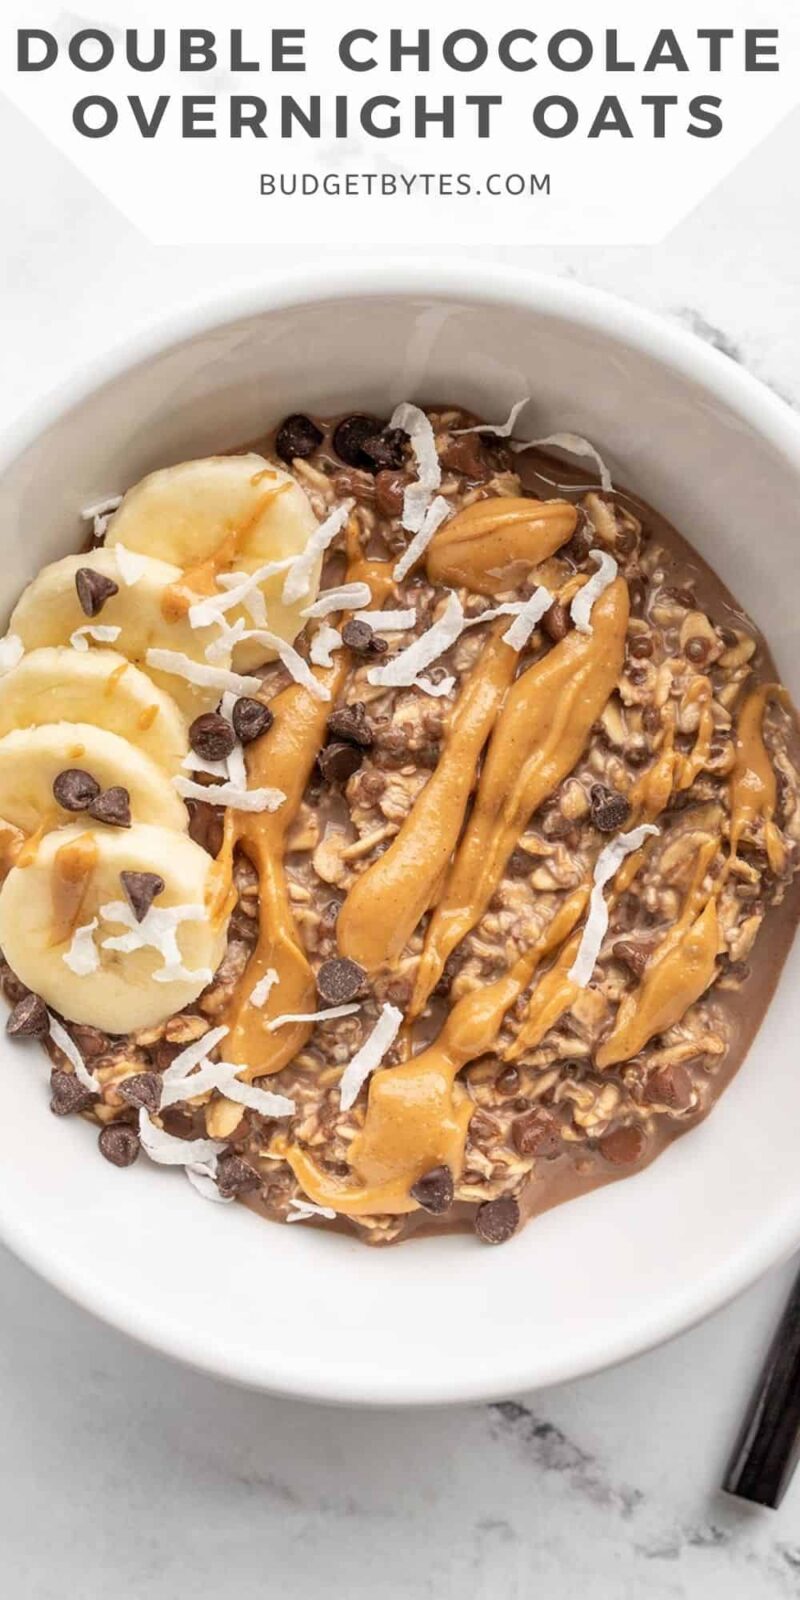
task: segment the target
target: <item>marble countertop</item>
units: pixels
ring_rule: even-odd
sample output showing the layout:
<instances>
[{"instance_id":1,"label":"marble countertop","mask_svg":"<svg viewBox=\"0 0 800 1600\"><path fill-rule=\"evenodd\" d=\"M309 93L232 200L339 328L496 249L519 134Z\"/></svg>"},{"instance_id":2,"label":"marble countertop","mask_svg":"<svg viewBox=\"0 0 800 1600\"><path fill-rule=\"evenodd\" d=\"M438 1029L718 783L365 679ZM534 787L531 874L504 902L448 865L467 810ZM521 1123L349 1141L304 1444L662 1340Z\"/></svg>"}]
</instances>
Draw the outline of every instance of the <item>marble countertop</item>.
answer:
<instances>
[{"instance_id":1,"label":"marble countertop","mask_svg":"<svg viewBox=\"0 0 800 1600\"><path fill-rule=\"evenodd\" d=\"M524 1600L538 1592L563 1600L579 1591L589 1600L732 1600L800 1595L800 1481L774 1514L720 1496L718 1487L742 1412L797 1264L775 1271L727 1310L672 1344L599 1377L488 1407L408 1413L332 1411L238 1391L180 1368L115 1334L65 1301L0 1249L0 1549L7 1594L26 1600L61 1600L64 1594L120 1600L249 1600L272 1594L295 1600L342 1594L350 1600ZM7 153L0 211L3 280L0 332L6 378L0 402L0 426L84 359L162 308L211 287L300 263L297 249L155 248L138 236L18 114L0 102L0 138ZM613 289L691 327L800 407L798 184L796 154L800 117L796 113L656 249L494 249L492 255Z\"/></svg>"}]
</instances>

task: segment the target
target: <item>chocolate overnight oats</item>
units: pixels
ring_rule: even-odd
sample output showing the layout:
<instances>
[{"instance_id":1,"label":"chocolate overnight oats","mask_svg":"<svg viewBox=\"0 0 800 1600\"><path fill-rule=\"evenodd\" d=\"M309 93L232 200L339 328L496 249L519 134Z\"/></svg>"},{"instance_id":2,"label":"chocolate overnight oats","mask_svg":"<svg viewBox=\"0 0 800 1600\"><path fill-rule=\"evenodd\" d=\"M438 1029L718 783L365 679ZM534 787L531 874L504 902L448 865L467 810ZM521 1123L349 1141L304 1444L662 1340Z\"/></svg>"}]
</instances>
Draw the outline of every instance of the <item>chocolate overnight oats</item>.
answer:
<instances>
[{"instance_id":1,"label":"chocolate overnight oats","mask_svg":"<svg viewBox=\"0 0 800 1600\"><path fill-rule=\"evenodd\" d=\"M793 936L800 841L797 725L761 634L690 545L645 504L614 485L590 445L567 434L533 444L511 438L518 411L494 430L458 408L404 405L387 417L294 415L245 451L166 468L90 512L91 546L44 569L22 594L0 647L0 939L11 1036L42 1042L51 1060L51 1111L95 1123L101 1155L120 1168L145 1157L180 1168L206 1199L241 1199L273 1220L342 1223L370 1243L389 1242L421 1228L466 1226L487 1244L506 1241L528 1215L640 1168L705 1115L746 1054Z\"/></svg>"}]
</instances>

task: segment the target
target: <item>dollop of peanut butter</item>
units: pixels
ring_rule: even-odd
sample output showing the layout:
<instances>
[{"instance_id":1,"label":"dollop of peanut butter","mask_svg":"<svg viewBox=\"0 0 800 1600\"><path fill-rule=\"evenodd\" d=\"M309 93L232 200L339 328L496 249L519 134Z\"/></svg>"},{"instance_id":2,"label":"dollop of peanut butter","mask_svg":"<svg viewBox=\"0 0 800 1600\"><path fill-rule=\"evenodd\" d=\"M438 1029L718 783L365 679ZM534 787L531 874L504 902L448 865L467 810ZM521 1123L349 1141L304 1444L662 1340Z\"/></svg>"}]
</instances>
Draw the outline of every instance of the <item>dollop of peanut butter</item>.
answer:
<instances>
[{"instance_id":1,"label":"dollop of peanut butter","mask_svg":"<svg viewBox=\"0 0 800 1600\"><path fill-rule=\"evenodd\" d=\"M540 502L529 497L492 497L475 502L446 522L435 534L428 548L426 563L428 577L433 583L465 586L475 593L496 595L511 589L537 565L555 553L574 533L577 522L577 510L571 503L558 501Z\"/></svg>"},{"instance_id":2,"label":"dollop of peanut butter","mask_svg":"<svg viewBox=\"0 0 800 1600\"><path fill-rule=\"evenodd\" d=\"M731 821L731 853L735 858L741 838L758 819L763 821L767 854L773 872L780 873L785 865L785 850L774 820L776 801L776 779L772 763L763 739L763 719L768 700L775 699L785 707L791 706L787 692L779 683L765 683L754 690L744 702L737 721L735 759L730 781Z\"/></svg>"}]
</instances>

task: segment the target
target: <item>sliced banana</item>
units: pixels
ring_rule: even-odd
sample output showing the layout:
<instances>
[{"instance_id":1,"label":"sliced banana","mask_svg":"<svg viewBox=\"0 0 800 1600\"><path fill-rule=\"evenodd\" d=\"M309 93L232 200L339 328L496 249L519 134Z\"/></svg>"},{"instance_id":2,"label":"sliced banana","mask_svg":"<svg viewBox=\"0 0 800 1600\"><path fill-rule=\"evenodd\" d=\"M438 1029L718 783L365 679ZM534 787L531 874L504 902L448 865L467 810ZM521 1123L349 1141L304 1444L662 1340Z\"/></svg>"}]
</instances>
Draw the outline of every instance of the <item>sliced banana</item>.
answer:
<instances>
[{"instance_id":1,"label":"sliced banana","mask_svg":"<svg viewBox=\"0 0 800 1600\"><path fill-rule=\"evenodd\" d=\"M118 1035L157 1025L196 999L221 960L226 946L227 919L216 912L218 867L187 835L154 825L138 824L127 830L76 825L45 834L27 865L13 867L0 890L0 946L15 975L64 1017ZM143 924L101 917L102 907L126 902L119 874L127 871L157 873L166 883ZM168 972L161 950L151 945L126 951L108 949L102 941L130 935L129 943L163 935L164 916L146 927L154 911L166 912L175 907L189 915L172 921L183 971L162 981L158 974ZM75 931L96 919L99 924L90 937L97 965L78 976L64 958L69 956Z\"/></svg>"},{"instance_id":2,"label":"sliced banana","mask_svg":"<svg viewBox=\"0 0 800 1600\"><path fill-rule=\"evenodd\" d=\"M170 776L179 773L189 748L187 722L173 698L154 683L150 676L117 652L97 647L83 653L65 645L35 649L23 657L18 666L0 678L0 738L15 730L58 722L89 722L131 742Z\"/></svg>"},{"instance_id":3,"label":"sliced banana","mask_svg":"<svg viewBox=\"0 0 800 1600\"><path fill-rule=\"evenodd\" d=\"M119 784L129 792L132 820L184 831L188 828L188 814L170 779L152 758L116 734L87 723L58 722L13 731L0 738L0 818L28 836L41 828L58 827L73 821L75 817L60 807L53 794L53 782L64 769L80 768L90 773L103 790Z\"/></svg>"},{"instance_id":4,"label":"sliced banana","mask_svg":"<svg viewBox=\"0 0 800 1600\"><path fill-rule=\"evenodd\" d=\"M183 576L179 568L148 556L138 582L128 587L121 580L114 550L98 549L88 553L68 556L43 568L24 591L12 615L8 630L19 637L27 651L46 646L68 645L73 633L82 628L119 627L120 633L111 641L115 650L133 662L144 666L148 648L166 648L207 666L205 649L220 634L216 627L193 628L171 599ZM198 687L175 673L152 672L152 677L190 718L215 707L221 697L219 688ZM119 584L118 592L110 596L95 619L89 619L82 610L76 590L76 573L86 566ZM228 659L216 660L215 665L228 666Z\"/></svg>"},{"instance_id":5,"label":"sliced banana","mask_svg":"<svg viewBox=\"0 0 800 1600\"><path fill-rule=\"evenodd\" d=\"M128 491L112 520L105 539L109 548L120 542L127 548L168 561L187 571L190 582L203 593L216 591L214 575L233 571L252 572L260 565L300 554L318 523L305 492L290 475L255 454L196 459L154 472ZM291 644L303 627L302 609L316 598L322 562L315 563L308 594L288 607L280 599L285 576L277 573L260 586L267 603L269 629ZM275 655L253 640L236 645L233 660L237 671L249 671ZM254 625L244 608L228 611L228 622L244 617L249 627Z\"/></svg>"}]
</instances>

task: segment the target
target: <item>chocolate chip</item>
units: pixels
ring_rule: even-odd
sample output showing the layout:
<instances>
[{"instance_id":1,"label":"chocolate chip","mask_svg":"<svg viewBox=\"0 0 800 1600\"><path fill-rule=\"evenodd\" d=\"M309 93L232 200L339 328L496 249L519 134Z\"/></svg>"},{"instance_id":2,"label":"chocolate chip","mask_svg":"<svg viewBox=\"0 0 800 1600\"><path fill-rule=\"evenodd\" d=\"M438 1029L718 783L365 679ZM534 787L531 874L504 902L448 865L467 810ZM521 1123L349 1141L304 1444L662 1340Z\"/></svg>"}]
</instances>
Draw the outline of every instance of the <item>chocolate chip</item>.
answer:
<instances>
[{"instance_id":1,"label":"chocolate chip","mask_svg":"<svg viewBox=\"0 0 800 1600\"><path fill-rule=\"evenodd\" d=\"M533 859L525 849L519 847L514 849L507 863L506 870L509 876L513 878L527 877L532 873L534 865Z\"/></svg>"},{"instance_id":2,"label":"chocolate chip","mask_svg":"<svg viewBox=\"0 0 800 1600\"><path fill-rule=\"evenodd\" d=\"M117 1086L120 1094L131 1105L138 1109L144 1108L154 1115L158 1112L161 1100L161 1077L155 1072L144 1072L132 1075L122 1080Z\"/></svg>"},{"instance_id":3,"label":"chocolate chip","mask_svg":"<svg viewBox=\"0 0 800 1600\"><path fill-rule=\"evenodd\" d=\"M319 996L326 1004L331 1006L349 1003L364 992L366 977L364 969L357 963L346 957L335 957L325 962L320 966L316 978L317 989Z\"/></svg>"},{"instance_id":4,"label":"chocolate chip","mask_svg":"<svg viewBox=\"0 0 800 1600\"><path fill-rule=\"evenodd\" d=\"M101 792L100 784L84 769L66 769L57 775L52 786L55 799L62 808L71 812L79 812L88 809Z\"/></svg>"},{"instance_id":5,"label":"chocolate chip","mask_svg":"<svg viewBox=\"0 0 800 1600\"><path fill-rule=\"evenodd\" d=\"M511 1128L512 1141L519 1154L523 1156L539 1156L543 1158L552 1158L560 1154L563 1150L560 1124L557 1118L543 1108L536 1108L514 1119Z\"/></svg>"},{"instance_id":6,"label":"chocolate chip","mask_svg":"<svg viewBox=\"0 0 800 1600\"><path fill-rule=\"evenodd\" d=\"M340 742L335 742L325 747L318 756L318 766L325 781L331 785L344 784L361 765L362 753L358 747Z\"/></svg>"},{"instance_id":7,"label":"chocolate chip","mask_svg":"<svg viewBox=\"0 0 800 1600\"><path fill-rule=\"evenodd\" d=\"M203 759L209 761L223 761L232 752L236 739L235 733L229 722L220 714L211 712L203 714L194 719L189 728L189 740L192 750Z\"/></svg>"},{"instance_id":8,"label":"chocolate chip","mask_svg":"<svg viewBox=\"0 0 800 1600\"><path fill-rule=\"evenodd\" d=\"M10 1036L27 1038L44 1039L49 1035L50 1023L47 1008L43 1000L33 993L29 993L14 1006L7 1019L6 1031Z\"/></svg>"},{"instance_id":9,"label":"chocolate chip","mask_svg":"<svg viewBox=\"0 0 800 1600\"><path fill-rule=\"evenodd\" d=\"M275 442L275 450L280 459L289 464L296 459L304 459L311 455L323 441L324 435L311 418L304 414L296 413L286 417L278 430Z\"/></svg>"},{"instance_id":10,"label":"chocolate chip","mask_svg":"<svg viewBox=\"0 0 800 1600\"><path fill-rule=\"evenodd\" d=\"M219 1157L216 1170L217 1182L220 1194L226 1198L252 1191L260 1187L261 1181L260 1174L247 1162L233 1152L228 1152Z\"/></svg>"},{"instance_id":11,"label":"chocolate chip","mask_svg":"<svg viewBox=\"0 0 800 1600\"><path fill-rule=\"evenodd\" d=\"M388 644L386 640L376 635L368 623L353 619L344 624L342 631L342 637L346 646L357 654L368 655L384 653L388 648Z\"/></svg>"},{"instance_id":12,"label":"chocolate chip","mask_svg":"<svg viewBox=\"0 0 800 1600\"><path fill-rule=\"evenodd\" d=\"M519 1203L513 1196L505 1195L493 1200L487 1201L479 1206L475 1215L475 1232L482 1241L488 1244L499 1244L505 1242L515 1233L520 1221Z\"/></svg>"},{"instance_id":13,"label":"chocolate chip","mask_svg":"<svg viewBox=\"0 0 800 1600\"><path fill-rule=\"evenodd\" d=\"M124 1124L109 1124L101 1130L98 1140L98 1147L105 1159L118 1168L130 1167L138 1157L140 1149L139 1137L135 1129Z\"/></svg>"},{"instance_id":14,"label":"chocolate chip","mask_svg":"<svg viewBox=\"0 0 800 1600\"><path fill-rule=\"evenodd\" d=\"M686 1110L691 1105L693 1097L693 1086L691 1076L679 1062L657 1069L647 1080L646 1091L648 1100L678 1111Z\"/></svg>"},{"instance_id":15,"label":"chocolate chip","mask_svg":"<svg viewBox=\"0 0 800 1600\"><path fill-rule=\"evenodd\" d=\"M402 472L380 471L375 478L375 507L381 515L388 518L395 518L402 512L407 479Z\"/></svg>"},{"instance_id":16,"label":"chocolate chip","mask_svg":"<svg viewBox=\"0 0 800 1600\"><path fill-rule=\"evenodd\" d=\"M64 1116L82 1111L94 1103L96 1096L82 1085L74 1073L55 1068L51 1071L50 1084L51 1094L50 1109L55 1115Z\"/></svg>"},{"instance_id":17,"label":"chocolate chip","mask_svg":"<svg viewBox=\"0 0 800 1600\"><path fill-rule=\"evenodd\" d=\"M384 428L380 434L365 437L362 446L362 453L369 458L373 470L386 469L398 469L403 466L410 436L401 428Z\"/></svg>"},{"instance_id":18,"label":"chocolate chip","mask_svg":"<svg viewBox=\"0 0 800 1600\"><path fill-rule=\"evenodd\" d=\"M614 959L626 966L633 975L638 979L642 976L653 948L649 943L644 945L632 940L619 940L613 945L611 953Z\"/></svg>"},{"instance_id":19,"label":"chocolate chip","mask_svg":"<svg viewBox=\"0 0 800 1600\"><path fill-rule=\"evenodd\" d=\"M515 1096L519 1090L520 1078L518 1069L512 1065L506 1067L500 1072L495 1080L495 1086L498 1092L506 1098Z\"/></svg>"},{"instance_id":20,"label":"chocolate chip","mask_svg":"<svg viewBox=\"0 0 800 1600\"><path fill-rule=\"evenodd\" d=\"M88 807L89 814L95 819L108 825L126 828L131 827L130 794L123 786L113 786L98 795Z\"/></svg>"},{"instance_id":21,"label":"chocolate chip","mask_svg":"<svg viewBox=\"0 0 800 1600\"><path fill-rule=\"evenodd\" d=\"M329 737L339 740L344 740L365 749L370 748L374 742L374 735L372 727L366 715L364 702L355 702L333 712L328 719L327 729Z\"/></svg>"},{"instance_id":22,"label":"chocolate chip","mask_svg":"<svg viewBox=\"0 0 800 1600\"><path fill-rule=\"evenodd\" d=\"M687 640L684 650L686 658L694 664L704 664L710 652L710 640L701 636L693 636Z\"/></svg>"},{"instance_id":23,"label":"chocolate chip","mask_svg":"<svg viewBox=\"0 0 800 1600\"><path fill-rule=\"evenodd\" d=\"M247 744L262 736L273 726L274 715L270 708L255 698L244 696L236 700L232 714L233 727L237 737L243 744Z\"/></svg>"},{"instance_id":24,"label":"chocolate chip","mask_svg":"<svg viewBox=\"0 0 800 1600\"><path fill-rule=\"evenodd\" d=\"M612 790L601 784L594 784L591 791L591 818L594 825L601 832L615 832L628 820L631 810L629 801L620 793Z\"/></svg>"},{"instance_id":25,"label":"chocolate chip","mask_svg":"<svg viewBox=\"0 0 800 1600\"><path fill-rule=\"evenodd\" d=\"M627 654L636 659L646 659L653 656L653 642L649 634L642 634L636 633L627 642Z\"/></svg>"},{"instance_id":26,"label":"chocolate chip","mask_svg":"<svg viewBox=\"0 0 800 1600\"><path fill-rule=\"evenodd\" d=\"M647 1142L644 1130L636 1124L627 1124L614 1129L598 1140L598 1148L605 1159L615 1165L633 1165L641 1159Z\"/></svg>"},{"instance_id":27,"label":"chocolate chip","mask_svg":"<svg viewBox=\"0 0 800 1600\"><path fill-rule=\"evenodd\" d=\"M334 450L341 459L350 466L373 472L376 468L372 457L364 448L366 441L374 441L384 431L384 423L379 419L363 414L353 414L341 420L334 431L332 441Z\"/></svg>"},{"instance_id":28,"label":"chocolate chip","mask_svg":"<svg viewBox=\"0 0 800 1600\"><path fill-rule=\"evenodd\" d=\"M141 924L150 909L156 897L164 891L165 881L160 875L145 871L120 871L120 879L125 895L137 921Z\"/></svg>"},{"instance_id":29,"label":"chocolate chip","mask_svg":"<svg viewBox=\"0 0 800 1600\"><path fill-rule=\"evenodd\" d=\"M543 629L548 638L553 642L560 642L566 635L569 630L570 624L569 612L566 606L559 601L555 601L543 616L542 623Z\"/></svg>"},{"instance_id":30,"label":"chocolate chip","mask_svg":"<svg viewBox=\"0 0 800 1600\"><path fill-rule=\"evenodd\" d=\"M97 616L109 598L118 592L119 586L111 579L88 567L81 567L75 574L75 584L80 605L85 615L90 618Z\"/></svg>"},{"instance_id":31,"label":"chocolate chip","mask_svg":"<svg viewBox=\"0 0 800 1600\"><path fill-rule=\"evenodd\" d=\"M442 1214L451 1208L454 1197L454 1184L450 1169L445 1164L430 1169L411 1187L410 1195L425 1210L434 1215Z\"/></svg>"}]
</instances>

